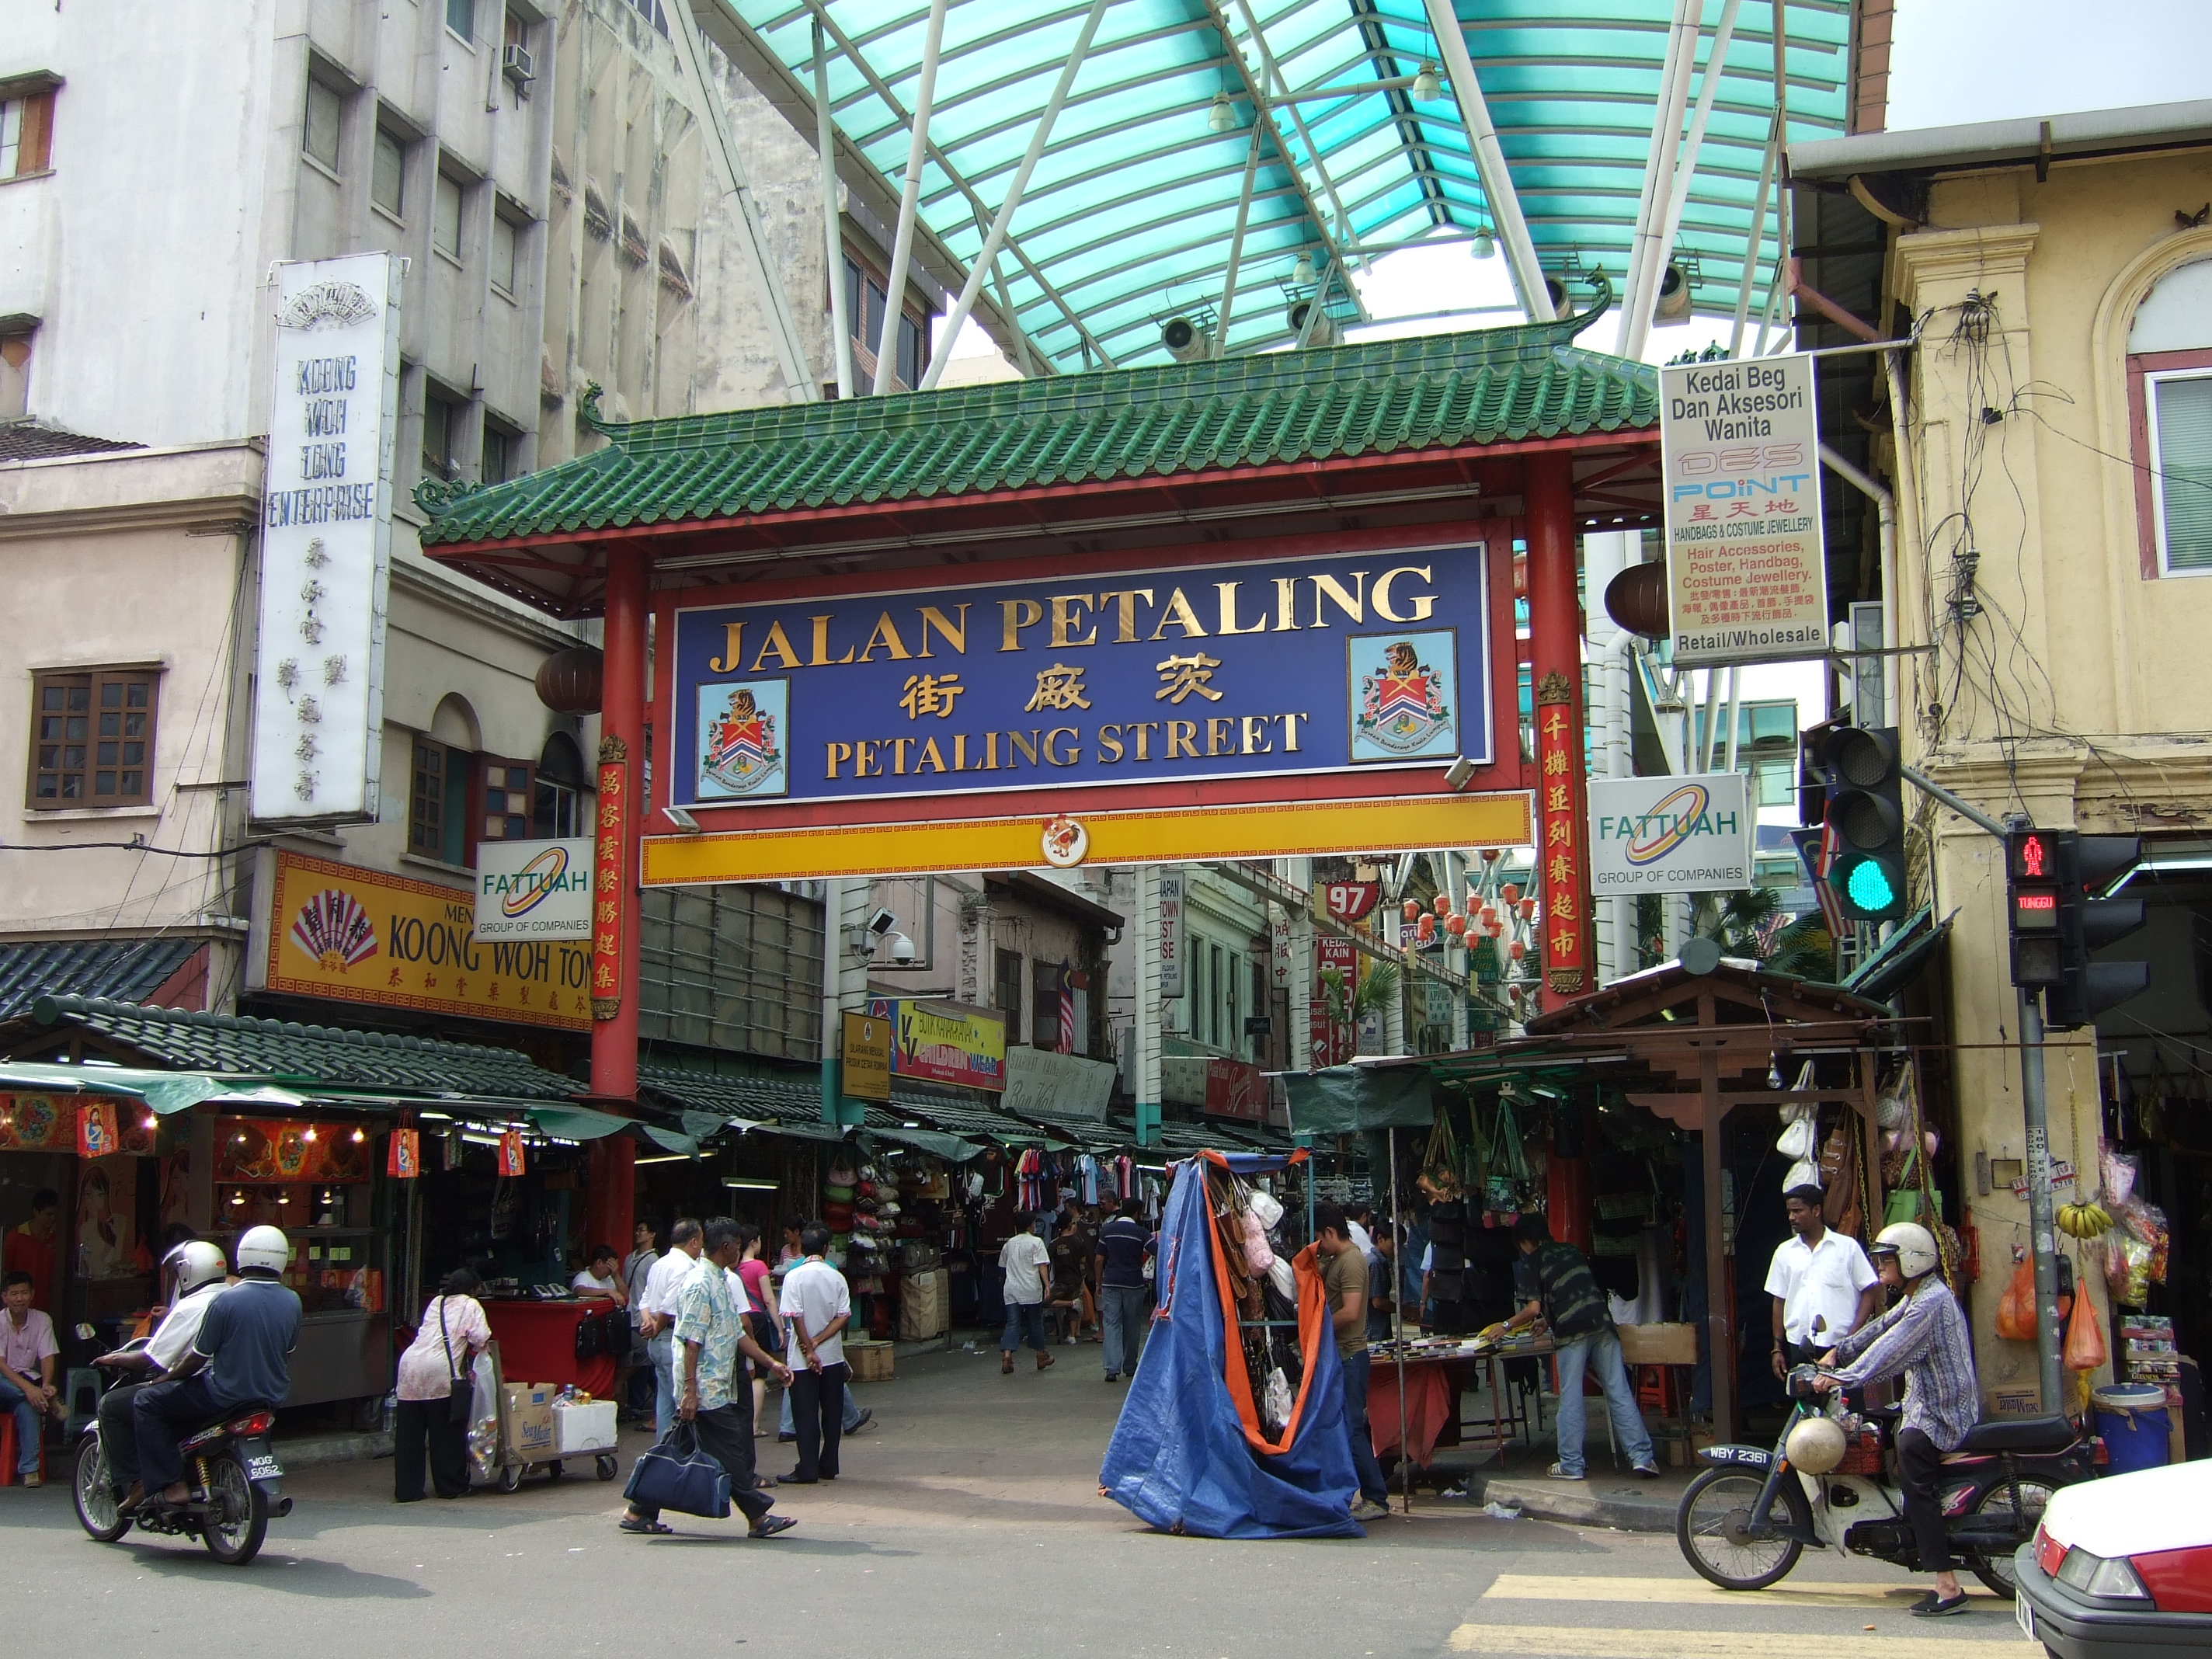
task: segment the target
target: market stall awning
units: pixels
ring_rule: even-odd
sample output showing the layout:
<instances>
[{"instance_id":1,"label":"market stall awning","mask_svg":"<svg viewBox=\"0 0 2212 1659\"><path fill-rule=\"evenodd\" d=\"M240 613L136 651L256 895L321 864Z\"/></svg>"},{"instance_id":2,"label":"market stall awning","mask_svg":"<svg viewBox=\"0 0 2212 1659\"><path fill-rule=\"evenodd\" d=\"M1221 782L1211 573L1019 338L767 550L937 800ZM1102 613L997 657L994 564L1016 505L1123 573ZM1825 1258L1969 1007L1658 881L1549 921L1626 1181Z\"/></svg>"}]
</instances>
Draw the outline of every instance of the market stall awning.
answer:
<instances>
[{"instance_id":1,"label":"market stall awning","mask_svg":"<svg viewBox=\"0 0 2212 1659\"><path fill-rule=\"evenodd\" d=\"M526 1113L533 1127L543 1134L567 1140L586 1141L614 1135L625 1135L666 1151L697 1156L698 1142L691 1134L633 1119L579 1106L533 1106Z\"/></svg>"},{"instance_id":2,"label":"market stall awning","mask_svg":"<svg viewBox=\"0 0 2212 1659\"><path fill-rule=\"evenodd\" d=\"M1426 237L1462 240L1525 228L1534 258L1555 280L1602 266L1620 276L1633 237L1669 45L1671 8L1657 0L1568 6L1537 0L1116 0L1096 15L1083 3L1022 8L956 0L945 8L920 187L919 222L963 266L975 262L1071 60L1075 65L1043 149L1027 174L987 293L1006 298L1030 350L1060 372L1162 359L1160 322L1179 312L1224 327L1229 349L1256 351L1295 337L1291 305L1315 292L1340 323L1361 320L1361 306L1338 271ZM1699 311L1732 311L1747 258L1759 300L1774 276L1778 192L1759 189L1779 82L1787 85L1789 137L1804 140L1844 131L1850 0L1754 0L1740 9L1705 0L1698 63L1711 58L1723 15L1734 24L1673 247ZM868 168L872 200L897 199L928 39L929 0L718 0L706 26L811 140L817 24L822 24L830 105L848 165ZM1456 21L1461 40L1440 41L1438 19ZM1455 86L1454 64L1465 62L1477 85Z\"/></svg>"},{"instance_id":3,"label":"market stall awning","mask_svg":"<svg viewBox=\"0 0 2212 1659\"><path fill-rule=\"evenodd\" d=\"M306 1104L307 1096L258 1079L220 1077L200 1072L176 1072L100 1065L71 1065L34 1062L0 1062L0 1088L24 1092L114 1095L143 1102L155 1114L167 1115L211 1099L225 1107L291 1110Z\"/></svg>"},{"instance_id":4,"label":"market stall awning","mask_svg":"<svg viewBox=\"0 0 2212 1659\"><path fill-rule=\"evenodd\" d=\"M1954 917L1947 917L1939 924L1933 920L1932 907L1923 907L1893 931L1890 938L1844 981L1845 989L1869 1000L1884 1001L1916 981L1936 956L1952 927Z\"/></svg>"},{"instance_id":5,"label":"market stall awning","mask_svg":"<svg viewBox=\"0 0 2212 1659\"><path fill-rule=\"evenodd\" d=\"M1426 1061L1416 1059L1407 1062L1335 1066L1312 1073L1286 1074L1292 1133L1302 1135L1338 1135L1398 1127L1428 1129L1434 1121L1432 1072Z\"/></svg>"}]
</instances>

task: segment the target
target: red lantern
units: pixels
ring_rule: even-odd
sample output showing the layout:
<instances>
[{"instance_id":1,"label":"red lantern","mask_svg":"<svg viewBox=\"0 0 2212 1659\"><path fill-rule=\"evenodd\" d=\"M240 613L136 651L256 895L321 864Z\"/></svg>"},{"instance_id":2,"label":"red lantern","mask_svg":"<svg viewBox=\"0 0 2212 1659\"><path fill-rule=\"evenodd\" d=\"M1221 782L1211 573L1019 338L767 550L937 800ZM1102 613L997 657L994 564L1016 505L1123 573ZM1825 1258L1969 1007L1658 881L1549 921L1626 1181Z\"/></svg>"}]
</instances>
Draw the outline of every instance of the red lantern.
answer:
<instances>
[{"instance_id":1,"label":"red lantern","mask_svg":"<svg viewBox=\"0 0 2212 1659\"><path fill-rule=\"evenodd\" d=\"M1501 857L1501 849L1492 848L1486 848L1480 850L1480 855L1485 863L1494 863Z\"/></svg>"},{"instance_id":2,"label":"red lantern","mask_svg":"<svg viewBox=\"0 0 2212 1659\"><path fill-rule=\"evenodd\" d=\"M1513 883L1506 883L1502 884L1499 890L1500 896L1504 904L1510 906L1517 902L1521 895L1521 890L1518 885Z\"/></svg>"},{"instance_id":3,"label":"red lantern","mask_svg":"<svg viewBox=\"0 0 2212 1659\"><path fill-rule=\"evenodd\" d=\"M1409 898L1403 902L1402 910L1404 920L1409 922L1414 922L1423 915L1422 908L1419 901Z\"/></svg>"},{"instance_id":4,"label":"red lantern","mask_svg":"<svg viewBox=\"0 0 2212 1659\"><path fill-rule=\"evenodd\" d=\"M1498 914L1495 907L1486 903L1481 908L1480 915L1486 923L1496 921Z\"/></svg>"},{"instance_id":5,"label":"red lantern","mask_svg":"<svg viewBox=\"0 0 2212 1659\"><path fill-rule=\"evenodd\" d=\"M1419 941L1425 943L1430 942L1435 937L1435 917L1424 913L1419 919L1416 928L1416 936Z\"/></svg>"},{"instance_id":6,"label":"red lantern","mask_svg":"<svg viewBox=\"0 0 2212 1659\"><path fill-rule=\"evenodd\" d=\"M1453 915L1444 920L1443 926L1446 932L1455 938L1462 938L1468 931L1468 921L1463 915Z\"/></svg>"},{"instance_id":7,"label":"red lantern","mask_svg":"<svg viewBox=\"0 0 2212 1659\"><path fill-rule=\"evenodd\" d=\"M1507 946L1510 959L1516 962L1522 960L1526 953L1526 945L1516 939Z\"/></svg>"},{"instance_id":8,"label":"red lantern","mask_svg":"<svg viewBox=\"0 0 2212 1659\"><path fill-rule=\"evenodd\" d=\"M1437 916L1442 917L1450 915L1452 911L1451 901L1448 894L1440 892L1436 896L1433 902L1433 908Z\"/></svg>"},{"instance_id":9,"label":"red lantern","mask_svg":"<svg viewBox=\"0 0 2212 1659\"><path fill-rule=\"evenodd\" d=\"M1520 915L1523 921L1533 919L1537 903L1533 897L1525 897L1520 900L1517 908Z\"/></svg>"}]
</instances>

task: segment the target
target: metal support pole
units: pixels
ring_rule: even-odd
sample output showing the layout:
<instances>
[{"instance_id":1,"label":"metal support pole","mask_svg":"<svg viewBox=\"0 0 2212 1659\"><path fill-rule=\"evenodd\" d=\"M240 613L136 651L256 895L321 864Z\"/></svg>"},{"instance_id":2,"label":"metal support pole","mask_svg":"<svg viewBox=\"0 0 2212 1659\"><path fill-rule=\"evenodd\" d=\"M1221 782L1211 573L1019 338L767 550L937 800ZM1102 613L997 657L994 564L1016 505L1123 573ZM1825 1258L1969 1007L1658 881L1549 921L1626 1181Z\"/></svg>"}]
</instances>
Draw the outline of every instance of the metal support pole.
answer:
<instances>
[{"instance_id":1,"label":"metal support pole","mask_svg":"<svg viewBox=\"0 0 2212 1659\"><path fill-rule=\"evenodd\" d=\"M1725 758L1721 769L1732 773L1737 769L1739 752L1739 732L1741 703L1740 666L1731 665L1729 670L1727 726L1725 740Z\"/></svg>"},{"instance_id":2,"label":"metal support pole","mask_svg":"<svg viewBox=\"0 0 2212 1659\"><path fill-rule=\"evenodd\" d=\"M934 358L917 389L934 390L952 348L996 259L1032 172L1048 144L1054 126L1110 0L1094 0L1045 106L1039 115L1027 148L1002 203L943 330L944 354ZM902 201L902 222L906 216L906 204Z\"/></svg>"},{"instance_id":3,"label":"metal support pole","mask_svg":"<svg viewBox=\"0 0 2212 1659\"><path fill-rule=\"evenodd\" d=\"M835 129L828 89L827 37L820 21L813 23L813 74L832 323L834 358L840 399L853 398L854 385L851 319L848 315L835 161Z\"/></svg>"},{"instance_id":4,"label":"metal support pole","mask_svg":"<svg viewBox=\"0 0 2212 1659\"><path fill-rule=\"evenodd\" d=\"M911 118L908 155L886 288L886 309L883 329L876 347L877 359L872 390L878 397L889 392L895 370L899 324L903 319L903 303L919 201L921 178L928 147L928 127L948 0L932 0L920 68L915 105Z\"/></svg>"},{"instance_id":5,"label":"metal support pole","mask_svg":"<svg viewBox=\"0 0 2212 1659\"><path fill-rule=\"evenodd\" d=\"M1671 163L1680 136L1702 14L1702 0L1676 0L1643 182L1637 225L1627 260L1616 340L1616 355L1632 358L1640 351L1652 301L1641 284L1648 244L1654 238L1671 185ZM1636 325L1639 314L1647 319L1643 329Z\"/></svg>"},{"instance_id":6,"label":"metal support pole","mask_svg":"<svg viewBox=\"0 0 2212 1659\"><path fill-rule=\"evenodd\" d=\"M1453 0L1425 0L1429 22L1444 60L1454 99L1462 114L1484 192L1526 314L1534 322L1556 319L1539 260L1453 4Z\"/></svg>"},{"instance_id":7,"label":"metal support pole","mask_svg":"<svg viewBox=\"0 0 2212 1659\"><path fill-rule=\"evenodd\" d=\"M1296 347L1302 349L1306 348L1325 314L1326 298L1338 268L1338 262L1333 256L1323 268L1307 307L1307 313L1296 337Z\"/></svg>"},{"instance_id":8,"label":"metal support pole","mask_svg":"<svg viewBox=\"0 0 2212 1659\"><path fill-rule=\"evenodd\" d=\"M1824 443L1820 449L1821 461L1875 503L1878 519L1883 631L1880 644L1886 651L1899 643L1896 598L1897 574L1897 507L1893 493ZM1892 654L1880 657L1883 724L1892 723L1898 708L1899 659ZM1864 642L1854 640L1854 646L1862 648Z\"/></svg>"},{"instance_id":9,"label":"metal support pole","mask_svg":"<svg viewBox=\"0 0 2212 1659\"><path fill-rule=\"evenodd\" d=\"M1218 307L1210 356L1218 359L1223 356L1232 315L1234 297L1261 145L1261 135L1259 122L1255 120L1242 180L1238 206L1226 268L1222 298Z\"/></svg>"},{"instance_id":10,"label":"metal support pole","mask_svg":"<svg viewBox=\"0 0 2212 1659\"><path fill-rule=\"evenodd\" d=\"M1651 325L1650 313L1662 285L1662 278L1685 211L1705 136L1732 37L1741 0L1724 0L1700 82L1696 107L1674 169L1663 216L1656 238L1647 246L1641 290L1643 299L1637 321L1638 341L1632 356L1640 356Z\"/></svg>"},{"instance_id":11,"label":"metal support pole","mask_svg":"<svg viewBox=\"0 0 2212 1659\"><path fill-rule=\"evenodd\" d=\"M2034 992L2023 988L2017 991L2031 1240L2037 1310L2037 1357L2042 1413L2048 1415L2063 1413L2057 1276L2043 1048L2045 1030Z\"/></svg>"},{"instance_id":12,"label":"metal support pole","mask_svg":"<svg viewBox=\"0 0 2212 1659\"><path fill-rule=\"evenodd\" d=\"M706 78L704 56L690 0L673 0L667 9L676 17L678 49L686 61L689 83L697 89L702 105L699 115L707 136L709 158L720 174L723 187L735 199L737 231L756 280L766 301L781 371L800 402L821 398L777 264L769 255L764 232L719 92Z\"/></svg>"},{"instance_id":13,"label":"metal support pole","mask_svg":"<svg viewBox=\"0 0 2212 1659\"><path fill-rule=\"evenodd\" d=\"M1730 357L1741 356L1758 260L1763 246L1767 206L1778 165L1778 140L1771 138L1765 155L1751 226L1751 237L1745 256L1729 349Z\"/></svg>"}]
</instances>

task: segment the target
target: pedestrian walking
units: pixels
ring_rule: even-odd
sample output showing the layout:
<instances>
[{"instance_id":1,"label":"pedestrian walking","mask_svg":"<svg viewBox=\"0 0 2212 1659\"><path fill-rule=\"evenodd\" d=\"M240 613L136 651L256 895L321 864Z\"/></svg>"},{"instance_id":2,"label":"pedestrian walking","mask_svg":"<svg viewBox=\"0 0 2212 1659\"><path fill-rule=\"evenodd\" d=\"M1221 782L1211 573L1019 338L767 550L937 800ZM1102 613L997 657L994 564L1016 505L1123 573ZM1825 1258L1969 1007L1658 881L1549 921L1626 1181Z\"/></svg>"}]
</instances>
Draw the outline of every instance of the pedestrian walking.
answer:
<instances>
[{"instance_id":1,"label":"pedestrian walking","mask_svg":"<svg viewBox=\"0 0 2212 1659\"><path fill-rule=\"evenodd\" d=\"M750 1391L743 1386L738 1356L788 1380L787 1370L759 1347L746 1329L729 1287L742 1252L738 1224L726 1217L708 1221L700 1239L707 1270L694 1272L684 1280L672 1334L682 1353L676 1411L678 1420L693 1425L701 1449L719 1462L730 1479L731 1501L748 1519L750 1537L770 1538L796 1524L795 1518L774 1515L772 1501L757 1488L755 1476ZM635 1534L665 1534L672 1531L654 1507L630 1504L618 1524L621 1530Z\"/></svg>"},{"instance_id":2,"label":"pedestrian walking","mask_svg":"<svg viewBox=\"0 0 2212 1659\"><path fill-rule=\"evenodd\" d=\"M414 1340L398 1360L394 1425L394 1499L398 1504L418 1502L425 1497L425 1464L438 1498L450 1500L465 1495L470 1488L468 1434L473 1415L473 1403L464 1406L458 1416L452 1403L458 1390L466 1389L465 1399L473 1402L473 1363L492 1340L488 1317L475 1293L482 1288L477 1275L463 1267L447 1274L435 1297L425 1306Z\"/></svg>"},{"instance_id":3,"label":"pedestrian walking","mask_svg":"<svg viewBox=\"0 0 2212 1659\"><path fill-rule=\"evenodd\" d=\"M789 1352L804 1364L786 1370L793 1413L798 1463L793 1473L777 1477L781 1484L809 1484L838 1478L845 1385L849 1371L844 1359L842 1334L850 1320L850 1293L843 1275L825 1261L830 1235L826 1226L813 1221L801 1231L803 1261L787 1273L782 1285L781 1310L789 1329Z\"/></svg>"},{"instance_id":4,"label":"pedestrian walking","mask_svg":"<svg viewBox=\"0 0 2212 1659\"><path fill-rule=\"evenodd\" d=\"M1006 1320L1001 1340L1002 1374L1013 1372L1013 1355L1025 1335L1036 1356L1036 1369L1041 1371L1053 1364L1045 1322L1050 1255L1043 1241L1031 1230L1036 1218L1024 1213L1017 1216L1022 1228L1003 1244L1000 1256Z\"/></svg>"},{"instance_id":5,"label":"pedestrian walking","mask_svg":"<svg viewBox=\"0 0 2212 1659\"><path fill-rule=\"evenodd\" d=\"M672 1332L684 1285L697 1267L702 1251L702 1232L698 1220L679 1218L671 1230L671 1249L656 1262L647 1279L639 1326L647 1338L647 1352L655 1373L655 1438L665 1438L676 1420L677 1357Z\"/></svg>"},{"instance_id":6,"label":"pedestrian walking","mask_svg":"<svg viewBox=\"0 0 2212 1659\"><path fill-rule=\"evenodd\" d=\"M747 1304L739 1310L757 1345L773 1358L781 1360L783 1346L769 1264L763 1258L764 1242L760 1228L743 1222L738 1224L741 1249L738 1272L747 1295ZM750 1387L755 1435L761 1434L768 1368L754 1366Z\"/></svg>"},{"instance_id":7,"label":"pedestrian walking","mask_svg":"<svg viewBox=\"0 0 2212 1659\"><path fill-rule=\"evenodd\" d=\"M623 1415L634 1423L647 1419L653 1409L653 1372L647 1340L639 1325L645 1291L651 1271L659 1258L657 1230L650 1221L640 1220L634 1226L632 1251L623 1259L621 1275L625 1294L625 1302L631 1313L629 1344L619 1359L617 1394Z\"/></svg>"},{"instance_id":8,"label":"pedestrian walking","mask_svg":"<svg viewBox=\"0 0 2212 1659\"><path fill-rule=\"evenodd\" d=\"M1556 1427L1559 1459L1547 1470L1553 1480L1583 1480L1585 1418L1583 1378L1586 1371L1596 1376L1606 1398L1616 1450L1627 1453L1635 1473L1650 1480L1660 1477L1652 1443L1626 1370L1619 1339L1606 1299L1581 1252L1571 1244L1553 1239L1543 1214L1523 1213L1514 1226L1516 1243L1522 1257L1522 1306L1504 1323L1488 1328L1492 1334L1532 1326L1540 1318L1555 1343L1559 1393Z\"/></svg>"},{"instance_id":9,"label":"pedestrian walking","mask_svg":"<svg viewBox=\"0 0 2212 1659\"><path fill-rule=\"evenodd\" d=\"M1366 1407L1370 1365L1366 1332L1370 1285L1369 1265L1365 1251L1352 1241L1350 1223L1340 1206L1322 1204L1315 1211L1316 1249L1338 1351L1344 1422L1361 1498L1352 1509L1355 1519L1380 1518L1388 1515L1388 1488L1374 1452Z\"/></svg>"},{"instance_id":10,"label":"pedestrian walking","mask_svg":"<svg viewBox=\"0 0 2212 1659\"><path fill-rule=\"evenodd\" d=\"M1142 1205L1133 1198L1123 1201L1112 1218L1099 1231L1097 1251L1104 1340L1104 1379L1109 1384L1135 1373L1148 1327L1148 1286L1145 1275L1145 1263L1149 1252L1148 1231L1141 1221Z\"/></svg>"}]
</instances>

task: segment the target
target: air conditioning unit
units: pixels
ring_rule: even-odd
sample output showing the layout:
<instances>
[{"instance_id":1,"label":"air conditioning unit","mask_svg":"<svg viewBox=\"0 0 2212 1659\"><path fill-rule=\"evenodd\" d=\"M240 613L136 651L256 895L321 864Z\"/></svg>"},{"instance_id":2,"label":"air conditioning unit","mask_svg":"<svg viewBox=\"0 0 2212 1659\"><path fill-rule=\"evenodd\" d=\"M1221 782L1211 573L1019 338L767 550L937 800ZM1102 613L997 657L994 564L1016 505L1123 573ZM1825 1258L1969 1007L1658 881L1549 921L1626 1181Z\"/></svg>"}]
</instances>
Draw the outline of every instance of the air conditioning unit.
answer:
<instances>
[{"instance_id":1,"label":"air conditioning unit","mask_svg":"<svg viewBox=\"0 0 2212 1659\"><path fill-rule=\"evenodd\" d=\"M1325 312L1314 319L1310 332L1305 336L1305 344L1310 349L1325 348L1335 344L1340 337L1333 319ZM1293 302L1286 311L1286 321L1294 334L1305 334L1310 310L1319 302L1313 299L1304 299Z\"/></svg>"},{"instance_id":2,"label":"air conditioning unit","mask_svg":"<svg viewBox=\"0 0 2212 1659\"><path fill-rule=\"evenodd\" d=\"M1170 319L1161 328L1162 343L1174 361L1184 363L1203 360L1209 355L1212 343L1211 333L1196 320L1188 316L1178 315Z\"/></svg>"},{"instance_id":3,"label":"air conditioning unit","mask_svg":"<svg viewBox=\"0 0 2212 1659\"><path fill-rule=\"evenodd\" d=\"M520 89L536 78L532 54L526 47L518 44L508 44L503 49L501 61L501 74Z\"/></svg>"}]
</instances>

